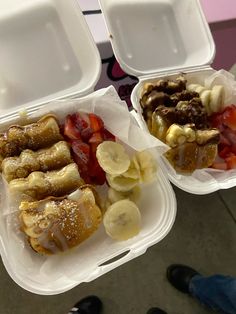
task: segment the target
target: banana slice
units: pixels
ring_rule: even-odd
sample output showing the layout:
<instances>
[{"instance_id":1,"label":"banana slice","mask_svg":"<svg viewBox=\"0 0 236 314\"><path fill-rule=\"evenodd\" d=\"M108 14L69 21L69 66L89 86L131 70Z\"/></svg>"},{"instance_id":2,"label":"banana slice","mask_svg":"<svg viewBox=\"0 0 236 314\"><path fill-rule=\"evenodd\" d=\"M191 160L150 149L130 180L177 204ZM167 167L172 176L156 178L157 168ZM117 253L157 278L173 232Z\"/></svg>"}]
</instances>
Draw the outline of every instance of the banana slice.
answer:
<instances>
[{"instance_id":1,"label":"banana slice","mask_svg":"<svg viewBox=\"0 0 236 314\"><path fill-rule=\"evenodd\" d=\"M116 202L121 200L128 199L136 203L139 201L141 194L141 190L139 186L135 186L132 190L125 192L121 192L117 191L112 188L111 187L108 191L108 199L110 202L112 204Z\"/></svg>"},{"instance_id":2,"label":"banana slice","mask_svg":"<svg viewBox=\"0 0 236 314\"><path fill-rule=\"evenodd\" d=\"M135 162L133 161L135 160L131 160L130 166L128 170L124 173L121 175L128 178L136 179L139 179L140 177L140 171Z\"/></svg>"},{"instance_id":3,"label":"banana slice","mask_svg":"<svg viewBox=\"0 0 236 314\"><path fill-rule=\"evenodd\" d=\"M120 192L126 192L132 190L139 182L139 178L136 179L132 178L125 177L122 175L118 176L114 176L107 174L106 177L109 184L112 188Z\"/></svg>"},{"instance_id":4,"label":"banana slice","mask_svg":"<svg viewBox=\"0 0 236 314\"><path fill-rule=\"evenodd\" d=\"M107 173L111 175L119 175L127 171L130 165L130 159L128 155L126 153L124 147L120 144L110 141L106 141L102 143L97 147L96 155L98 162L102 169Z\"/></svg>"},{"instance_id":5,"label":"banana slice","mask_svg":"<svg viewBox=\"0 0 236 314\"><path fill-rule=\"evenodd\" d=\"M224 105L225 97L225 91L223 86L221 85L215 85L212 89L210 103L210 108L212 113L215 113L221 111L222 106Z\"/></svg>"},{"instance_id":6,"label":"banana slice","mask_svg":"<svg viewBox=\"0 0 236 314\"><path fill-rule=\"evenodd\" d=\"M187 90L192 91L196 91L196 89L201 85L197 84L190 84L187 86Z\"/></svg>"},{"instance_id":7,"label":"banana slice","mask_svg":"<svg viewBox=\"0 0 236 314\"><path fill-rule=\"evenodd\" d=\"M139 169L140 173L140 181L144 183L149 183L153 182L156 178L157 169L157 165L156 162L153 157L152 154L147 151L141 151L143 152L138 152L136 153L134 158L134 162L137 168Z\"/></svg>"},{"instance_id":8,"label":"banana slice","mask_svg":"<svg viewBox=\"0 0 236 314\"><path fill-rule=\"evenodd\" d=\"M206 90L202 92L200 96L200 98L204 107L205 107L207 114L210 115L212 111L210 107L211 97L212 91L210 90Z\"/></svg>"},{"instance_id":9,"label":"banana slice","mask_svg":"<svg viewBox=\"0 0 236 314\"><path fill-rule=\"evenodd\" d=\"M120 241L124 241L129 239L133 237L139 233L141 228L141 215L139 210L135 203L129 200L120 200L109 207L105 213L103 221L106 232L109 236L115 240Z\"/></svg>"},{"instance_id":10,"label":"banana slice","mask_svg":"<svg viewBox=\"0 0 236 314\"><path fill-rule=\"evenodd\" d=\"M196 91L200 96L206 89L206 88L200 85L195 89L195 93Z\"/></svg>"},{"instance_id":11,"label":"banana slice","mask_svg":"<svg viewBox=\"0 0 236 314\"><path fill-rule=\"evenodd\" d=\"M196 92L200 94L205 90L207 89L203 86L199 84L190 84L187 86L187 90Z\"/></svg>"},{"instance_id":12,"label":"banana slice","mask_svg":"<svg viewBox=\"0 0 236 314\"><path fill-rule=\"evenodd\" d=\"M200 95L207 89L203 86L199 84L190 84L187 86L187 90L196 92Z\"/></svg>"}]
</instances>

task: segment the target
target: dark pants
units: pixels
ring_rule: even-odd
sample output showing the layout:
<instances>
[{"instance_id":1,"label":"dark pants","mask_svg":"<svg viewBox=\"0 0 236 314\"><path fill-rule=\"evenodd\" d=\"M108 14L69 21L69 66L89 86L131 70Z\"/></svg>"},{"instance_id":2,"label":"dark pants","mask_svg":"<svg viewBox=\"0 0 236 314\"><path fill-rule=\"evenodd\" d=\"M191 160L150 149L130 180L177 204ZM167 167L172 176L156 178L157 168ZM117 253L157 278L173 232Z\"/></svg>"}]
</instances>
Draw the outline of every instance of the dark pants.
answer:
<instances>
[{"instance_id":1,"label":"dark pants","mask_svg":"<svg viewBox=\"0 0 236 314\"><path fill-rule=\"evenodd\" d=\"M203 304L216 311L227 314L236 314L236 279L228 276L217 275L206 277L199 275L195 275L192 279L190 283L190 291L191 295L197 299Z\"/></svg>"}]
</instances>

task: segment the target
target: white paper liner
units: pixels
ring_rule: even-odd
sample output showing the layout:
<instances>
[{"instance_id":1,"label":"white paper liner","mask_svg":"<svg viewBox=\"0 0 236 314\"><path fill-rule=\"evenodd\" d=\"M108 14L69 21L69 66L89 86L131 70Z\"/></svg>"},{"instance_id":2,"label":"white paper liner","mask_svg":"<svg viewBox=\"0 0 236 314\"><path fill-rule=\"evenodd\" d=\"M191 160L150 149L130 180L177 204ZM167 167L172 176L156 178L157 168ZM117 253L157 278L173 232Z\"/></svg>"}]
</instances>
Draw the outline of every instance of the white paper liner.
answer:
<instances>
[{"instance_id":1,"label":"white paper liner","mask_svg":"<svg viewBox=\"0 0 236 314\"><path fill-rule=\"evenodd\" d=\"M104 241L104 231L102 226L92 237L76 248L54 256L42 256L34 252L30 247L23 233L19 230L18 209L14 204L14 200L10 200L7 189L7 185L1 178L0 185L1 210L0 221L0 238L3 242L3 246L14 273L24 281L33 284L34 282L50 289L50 285L56 286L55 282L63 278L66 285L77 282L78 278L86 275L84 273L80 273L80 269L83 269L82 264L88 269L96 264L96 260L86 259L80 261L78 266L78 257L80 253L85 251L89 254L93 254L91 247L93 246L94 241L101 241L101 246ZM133 149L139 151L156 148L161 152L166 150L166 145L161 142L152 136L147 132L141 130L137 125L127 108L126 103L120 100L114 88L110 87L96 92L82 99L75 99L53 102L46 105L29 117L29 121L39 118L46 114L51 113L56 115L62 122L67 114L78 112L93 112L102 118L107 129L121 141ZM105 236L106 239L112 243L112 240Z\"/></svg>"}]
</instances>

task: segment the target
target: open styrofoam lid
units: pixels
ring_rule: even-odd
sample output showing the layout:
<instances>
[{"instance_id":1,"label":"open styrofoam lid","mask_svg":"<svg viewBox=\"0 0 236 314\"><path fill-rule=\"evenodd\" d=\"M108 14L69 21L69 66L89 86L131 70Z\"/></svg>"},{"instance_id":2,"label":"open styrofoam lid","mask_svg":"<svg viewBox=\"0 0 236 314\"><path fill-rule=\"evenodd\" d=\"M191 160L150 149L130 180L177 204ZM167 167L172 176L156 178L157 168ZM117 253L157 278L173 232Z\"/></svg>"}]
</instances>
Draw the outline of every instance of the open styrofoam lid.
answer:
<instances>
[{"instance_id":1,"label":"open styrofoam lid","mask_svg":"<svg viewBox=\"0 0 236 314\"><path fill-rule=\"evenodd\" d=\"M200 6L199 0L104 0L99 0L103 11L114 52L122 68L128 73L139 77L172 70L186 69L190 67L203 66L211 63L215 54L215 45L210 31Z\"/></svg>"},{"instance_id":2,"label":"open styrofoam lid","mask_svg":"<svg viewBox=\"0 0 236 314\"><path fill-rule=\"evenodd\" d=\"M21 106L28 106L49 101L53 99L77 95L81 96L90 92L96 84L100 76L101 64L100 56L78 4L78 0L0 0L0 111L14 107Z\"/></svg>"}]
</instances>

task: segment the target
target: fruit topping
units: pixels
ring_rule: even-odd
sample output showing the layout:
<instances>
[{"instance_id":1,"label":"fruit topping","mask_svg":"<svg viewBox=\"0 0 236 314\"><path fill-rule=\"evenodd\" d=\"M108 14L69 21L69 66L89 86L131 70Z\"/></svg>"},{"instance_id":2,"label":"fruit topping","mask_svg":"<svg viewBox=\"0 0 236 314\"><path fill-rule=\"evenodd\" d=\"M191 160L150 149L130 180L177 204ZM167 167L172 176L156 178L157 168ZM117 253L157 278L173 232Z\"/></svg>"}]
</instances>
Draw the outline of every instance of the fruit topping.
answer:
<instances>
[{"instance_id":1,"label":"fruit topping","mask_svg":"<svg viewBox=\"0 0 236 314\"><path fill-rule=\"evenodd\" d=\"M186 87L190 91L194 91L198 93L199 93L200 98L209 116L210 114L221 111L225 101L225 94L224 87L221 85L216 85L210 90L199 84L191 84Z\"/></svg>"},{"instance_id":2,"label":"fruit topping","mask_svg":"<svg viewBox=\"0 0 236 314\"><path fill-rule=\"evenodd\" d=\"M121 144L110 141L106 141L104 142L98 146L96 154L99 163L103 170L107 173L111 175L119 175L127 171L130 165L130 159L126 152L124 148Z\"/></svg>"},{"instance_id":3,"label":"fruit topping","mask_svg":"<svg viewBox=\"0 0 236 314\"><path fill-rule=\"evenodd\" d=\"M235 169L236 149L236 105L232 105L227 107L223 112L214 114L209 119L212 126L218 129L220 133L220 139L218 147L218 154L222 161L220 162L215 162L212 167L216 169L222 170L231 169Z\"/></svg>"},{"instance_id":4,"label":"fruit topping","mask_svg":"<svg viewBox=\"0 0 236 314\"><path fill-rule=\"evenodd\" d=\"M135 203L127 199L125 199L116 202L109 207L105 213L103 222L107 234L112 238L119 241L123 241L133 237L138 234L141 228L141 215L139 210Z\"/></svg>"},{"instance_id":5,"label":"fruit topping","mask_svg":"<svg viewBox=\"0 0 236 314\"><path fill-rule=\"evenodd\" d=\"M105 173L99 164L97 160L96 153L98 145L107 140L111 141L115 141L115 137L107 130L105 129L104 124L101 118L96 115L92 113L88 114L82 113L75 113L66 117L64 125L64 135L68 142L70 143L72 152L72 156L74 160L78 165L80 174L86 183L92 183L100 185L104 185L106 178Z\"/></svg>"}]
</instances>

